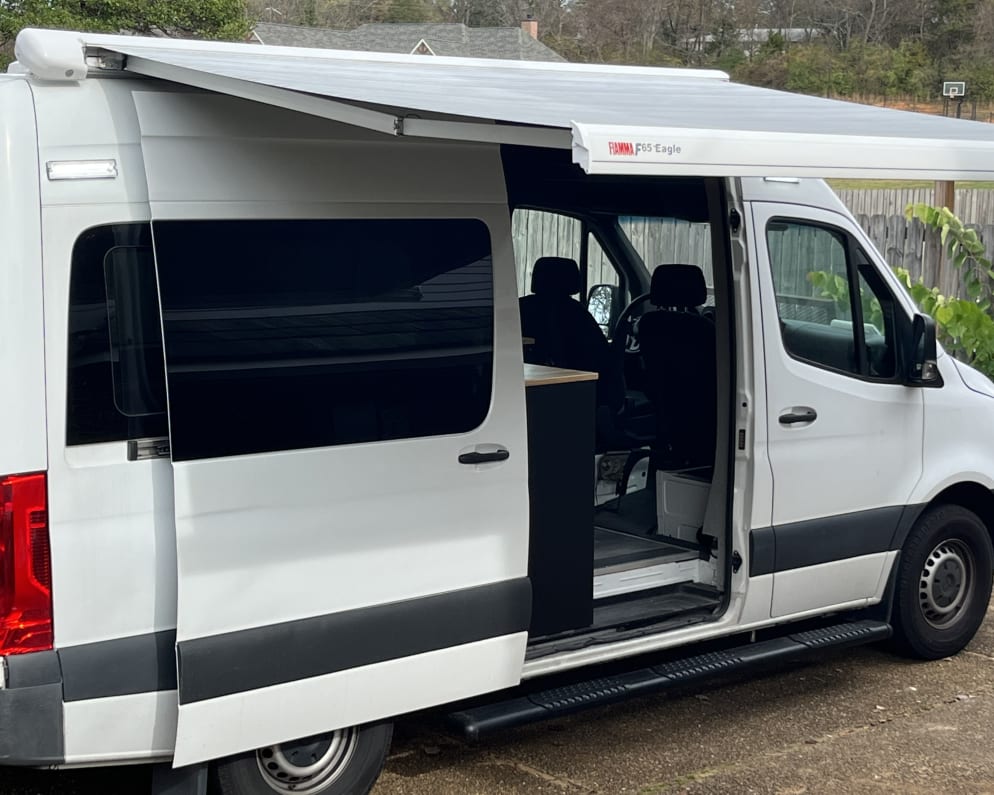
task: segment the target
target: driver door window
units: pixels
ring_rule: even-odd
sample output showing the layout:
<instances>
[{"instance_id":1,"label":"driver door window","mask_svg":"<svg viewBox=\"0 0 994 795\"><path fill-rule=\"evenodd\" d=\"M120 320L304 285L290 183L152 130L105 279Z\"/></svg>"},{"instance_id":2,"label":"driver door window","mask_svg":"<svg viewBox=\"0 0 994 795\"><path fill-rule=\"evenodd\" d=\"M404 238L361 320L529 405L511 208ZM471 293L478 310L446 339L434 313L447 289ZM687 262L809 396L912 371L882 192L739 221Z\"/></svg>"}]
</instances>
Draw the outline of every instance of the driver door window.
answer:
<instances>
[{"instance_id":1,"label":"driver door window","mask_svg":"<svg viewBox=\"0 0 994 795\"><path fill-rule=\"evenodd\" d=\"M775 218L767 226L767 239L783 346L792 357L813 365L840 372L880 380L893 379L896 374L895 338L895 309L893 299L864 253L848 235L835 228Z\"/></svg>"}]
</instances>

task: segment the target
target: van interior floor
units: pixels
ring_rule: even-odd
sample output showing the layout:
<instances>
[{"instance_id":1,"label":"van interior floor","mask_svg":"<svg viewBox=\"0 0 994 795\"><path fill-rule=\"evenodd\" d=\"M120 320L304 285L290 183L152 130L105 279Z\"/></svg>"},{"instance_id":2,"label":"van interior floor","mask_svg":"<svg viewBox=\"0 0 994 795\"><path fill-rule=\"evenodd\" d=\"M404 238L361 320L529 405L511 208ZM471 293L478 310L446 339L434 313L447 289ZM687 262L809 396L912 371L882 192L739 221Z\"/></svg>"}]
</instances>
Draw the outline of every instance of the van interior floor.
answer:
<instances>
[{"instance_id":1,"label":"van interior floor","mask_svg":"<svg viewBox=\"0 0 994 795\"><path fill-rule=\"evenodd\" d=\"M700 554L696 545L677 545L668 540L634 535L619 531L596 527L594 533L594 574L593 591L594 599L598 600L635 592L699 581L701 568Z\"/></svg>"},{"instance_id":2,"label":"van interior floor","mask_svg":"<svg viewBox=\"0 0 994 795\"><path fill-rule=\"evenodd\" d=\"M700 611L710 612L720 603L720 593L713 587L686 583L643 592L637 597L605 599L595 603L593 629L630 625L663 620L681 614Z\"/></svg>"},{"instance_id":3,"label":"van interior floor","mask_svg":"<svg viewBox=\"0 0 994 795\"><path fill-rule=\"evenodd\" d=\"M594 603L593 622L589 627L556 635L530 639L525 659L535 659L557 652L586 646L593 643L614 641L625 635L637 636L646 632L648 627L654 627L653 631L659 631L662 625L672 624L673 628L707 620L721 604L722 594L714 587L688 583L645 591L637 594L599 600Z\"/></svg>"},{"instance_id":4,"label":"van interior floor","mask_svg":"<svg viewBox=\"0 0 994 795\"><path fill-rule=\"evenodd\" d=\"M651 478L646 487L611 500L597 507L594 518L594 598L597 600L634 592L690 582L697 580L699 548L697 544L662 537L656 534L657 525L655 480Z\"/></svg>"},{"instance_id":5,"label":"van interior floor","mask_svg":"<svg viewBox=\"0 0 994 795\"><path fill-rule=\"evenodd\" d=\"M595 526L594 549L594 562L595 574L629 569L635 566L645 566L660 563L696 559L700 556L698 545L681 542L672 539L645 537Z\"/></svg>"}]
</instances>

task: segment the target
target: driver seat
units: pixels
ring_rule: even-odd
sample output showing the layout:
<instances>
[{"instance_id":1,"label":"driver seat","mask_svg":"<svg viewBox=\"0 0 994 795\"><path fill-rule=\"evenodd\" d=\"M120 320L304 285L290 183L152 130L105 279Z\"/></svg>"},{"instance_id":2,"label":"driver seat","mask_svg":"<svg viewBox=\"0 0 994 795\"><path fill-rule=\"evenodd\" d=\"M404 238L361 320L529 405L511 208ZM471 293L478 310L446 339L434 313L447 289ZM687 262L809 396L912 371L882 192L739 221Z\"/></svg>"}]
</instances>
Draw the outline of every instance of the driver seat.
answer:
<instances>
[{"instance_id":1,"label":"driver seat","mask_svg":"<svg viewBox=\"0 0 994 795\"><path fill-rule=\"evenodd\" d=\"M584 305L572 298L582 290L583 283L577 263L569 258L547 256L537 259L532 272L531 287L532 294L519 299L519 306L522 336L534 340L534 346L524 351L525 362L598 373L597 391L598 405L617 410L624 399L624 384L613 363L609 344L602 331Z\"/></svg>"},{"instance_id":2,"label":"driver seat","mask_svg":"<svg viewBox=\"0 0 994 795\"><path fill-rule=\"evenodd\" d=\"M717 369L715 324L699 311L707 299L706 283L701 269L692 265L659 265L651 275L650 302L658 308L642 316L638 328L640 351L645 369L646 391L655 409L657 432L652 445L651 463L658 471L713 466L716 439Z\"/></svg>"}]
</instances>

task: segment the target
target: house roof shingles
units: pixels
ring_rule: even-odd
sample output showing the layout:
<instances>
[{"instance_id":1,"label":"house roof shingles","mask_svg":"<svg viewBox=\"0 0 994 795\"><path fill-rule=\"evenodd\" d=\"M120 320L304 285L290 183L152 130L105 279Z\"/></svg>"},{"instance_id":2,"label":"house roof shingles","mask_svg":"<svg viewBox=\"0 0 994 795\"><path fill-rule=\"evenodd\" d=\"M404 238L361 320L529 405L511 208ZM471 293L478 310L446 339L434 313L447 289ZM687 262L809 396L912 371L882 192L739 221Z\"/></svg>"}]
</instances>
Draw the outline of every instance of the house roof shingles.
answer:
<instances>
[{"instance_id":1,"label":"house roof shingles","mask_svg":"<svg viewBox=\"0 0 994 795\"><path fill-rule=\"evenodd\" d=\"M267 45L307 47L311 48L384 52L410 54L423 40L437 56L445 56L540 61L565 61L560 55L537 40L522 29L509 27L473 28L460 23L368 23L351 30L344 30L260 22L254 28L256 38Z\"/></svg>"}]
</instances>

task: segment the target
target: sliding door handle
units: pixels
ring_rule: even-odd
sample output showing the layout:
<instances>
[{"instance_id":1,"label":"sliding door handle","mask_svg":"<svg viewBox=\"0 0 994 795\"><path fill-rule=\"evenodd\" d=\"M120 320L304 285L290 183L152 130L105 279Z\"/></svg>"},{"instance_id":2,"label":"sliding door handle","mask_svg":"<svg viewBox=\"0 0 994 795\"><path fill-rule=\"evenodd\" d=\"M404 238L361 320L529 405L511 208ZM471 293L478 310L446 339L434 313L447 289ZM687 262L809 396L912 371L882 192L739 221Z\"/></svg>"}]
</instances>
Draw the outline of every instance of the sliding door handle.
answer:
<instances>
[{"instance_id":1,"label":"sliding door handle","mask_svg":"<svg viewBox=\"0 0 994 795\"><path fill-rule=\"evenodd\" d=\"M811 423L817 419L817 413L813 408L807 407L792 407L779 415L778 419L780 424L785 425L789 425Z\"/></svg>"},{"instance_id":2,"label":"sliding door handle","mask_svg":"<svg viewBox=\"0 0 994 795\"><path fill-rule=\"evenodd\" d=\"M463 453L459 455L458 460L460 464L471 465L477 465L487 463L501 462L509 459L510 453L506 448L498 447L496 449L486 450L475 450Z\"/></svg>"}]
</instances>

